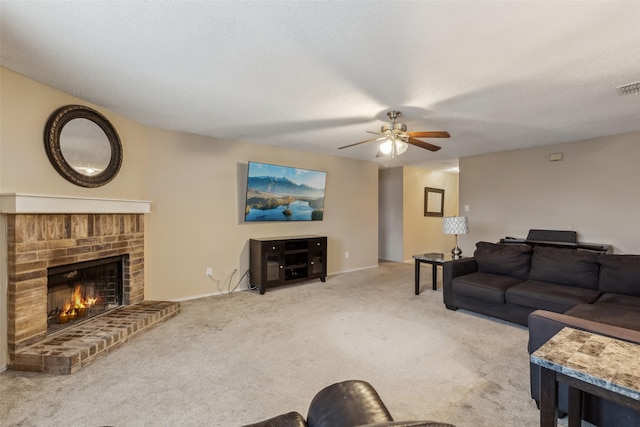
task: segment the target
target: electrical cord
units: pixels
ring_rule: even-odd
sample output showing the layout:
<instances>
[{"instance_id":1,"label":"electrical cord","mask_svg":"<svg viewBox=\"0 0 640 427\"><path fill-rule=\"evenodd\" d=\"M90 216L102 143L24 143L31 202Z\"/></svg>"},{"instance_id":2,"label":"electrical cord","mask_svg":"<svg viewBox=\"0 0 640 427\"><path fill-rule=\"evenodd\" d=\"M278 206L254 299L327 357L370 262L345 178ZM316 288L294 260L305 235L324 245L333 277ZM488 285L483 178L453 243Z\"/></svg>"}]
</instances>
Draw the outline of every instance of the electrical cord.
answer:
<instances>
[{"instance_id":1,"label":"electrical cord","mask_svg":"<svg viewBox=\"0 0 640 427\"><path fill-rule=\"evenodd\" d=\"M243 279L245 277L249 278L249 277L250 272L248 268L242 276L241 275L233 289L232 289L228 292L231 293L235 291L239 286ZM234 271L237 272L237 269ZM229 285L231 282L230 280Z\"/></svg>"},{"instance_id":2,"label":"electrical cord","mask_svg":"<svg viewBox=\"0 0 640 427\"><path fill-rule=\"evenodd\" d=\"M249 270L245 273L247 276L247 289L250 290L257 290L258 288L258 287L252 284L250 279L251 275Z\"/></svg>"},{"instance_id":3,"label":"electrical cord","mask_svg":"<svg viewBox=\"0 0 640 427\"><path fill-rule=\"evenodd\" d=\"M230 294L234 292L239 286L242 281L245 277L249 278L250 272L248 268L238 280L234 287L232 289L231 287L234 275L238 272L236 267L231 274L224 279L222 289L220 285L220 281L213 278L213 277L209 276L211 280L215 282L217 289L220 294ZM257 289L248 284L247 288L251 290L252 289ZM225 292L224 288L224 284L226 283L226 290Z\"/></svg>"}]
</instances>

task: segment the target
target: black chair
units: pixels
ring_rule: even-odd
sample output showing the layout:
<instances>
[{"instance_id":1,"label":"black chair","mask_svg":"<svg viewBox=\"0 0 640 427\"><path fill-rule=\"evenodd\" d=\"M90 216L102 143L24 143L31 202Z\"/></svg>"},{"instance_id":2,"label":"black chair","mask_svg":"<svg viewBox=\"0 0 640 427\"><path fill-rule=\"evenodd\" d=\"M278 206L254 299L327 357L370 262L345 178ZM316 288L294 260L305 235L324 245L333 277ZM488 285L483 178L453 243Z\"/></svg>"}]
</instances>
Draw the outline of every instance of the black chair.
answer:
<instances>
[{"instance_id":1,"label":"black chair","mask_svg":"<svg viewBox=\"0 0 640 427\"><path fill-rule=\"evenodd\" d=\"M298 412L289 412L257 423L244 426L245 427L379 427L455 427L450 424L431 421L394 421L390 413L373 387L365 381L351 380L331 385L318 392L309 405L307 420Z\"/></svg>"}]
</instances>

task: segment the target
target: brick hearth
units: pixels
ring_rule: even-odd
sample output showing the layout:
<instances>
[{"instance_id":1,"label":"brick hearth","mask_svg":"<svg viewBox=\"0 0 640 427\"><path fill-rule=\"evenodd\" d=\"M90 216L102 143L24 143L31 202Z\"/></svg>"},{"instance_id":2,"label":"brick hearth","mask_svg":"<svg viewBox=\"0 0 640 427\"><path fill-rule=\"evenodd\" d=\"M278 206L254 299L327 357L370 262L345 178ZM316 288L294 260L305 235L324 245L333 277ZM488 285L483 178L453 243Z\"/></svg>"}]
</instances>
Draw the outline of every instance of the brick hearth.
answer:
<instances>
[{"instance_id":1,"label":"brick hearth","mask_svg":"<svg viewBox=\"0 0 640 427\"><path fill-rule=\"evenodd\" d=\"M120 307L116 309L59 332L52 334L39 343L17 351L15 355L14 369L25 371L34 371L55 374L72 374L99 358L106 355L137 334L150 328L178 314L180 310L179 303L169 302L143 301L134 305Z\"/></svg>"},{"instance_id":2,"label":"brick hearth","mask_svg":"<svg viewBox=\"0 0 640 427\"><path fill-rule=\"evenodd\" d=\"M44 339L47 335L47 268L119 255L125 255L123 275L123 305L140 303L144 298L144 221L143 214L7 214L8 329L8 346L10 365L16 362L16 353Z\"/></svg>"}]
</instances>

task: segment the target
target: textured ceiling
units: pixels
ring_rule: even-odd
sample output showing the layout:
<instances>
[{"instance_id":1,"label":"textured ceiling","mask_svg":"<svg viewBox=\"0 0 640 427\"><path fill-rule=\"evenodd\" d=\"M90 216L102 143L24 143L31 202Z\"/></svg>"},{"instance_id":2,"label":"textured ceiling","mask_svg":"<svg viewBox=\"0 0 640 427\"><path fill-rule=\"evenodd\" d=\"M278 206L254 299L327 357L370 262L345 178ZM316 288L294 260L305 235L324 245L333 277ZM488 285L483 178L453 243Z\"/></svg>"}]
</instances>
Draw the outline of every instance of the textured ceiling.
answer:
<instances>
[{"instance_id":1,"label":"textured ceiling","mask_svg":"<svg viewBox=\"0 0 640 427\"><path fill-rule=\"evenodd\" d=\"M416 165L440 169L456 163L459 157L636 131L640 131L640 95L618 96L615 87L640 80L640 2L482 1L375 2L283 1L150 2L0 1L0 52L1 66L150 126L215 137L375 161L383 165ZM452 138L425 140L444 147L435 153L413 147L395 159L375 159L376 143L338 150L342 146L372 137L365 131L379 131L389 109L399 109L410 131L448 130Z\"/></svg>"}]
</instances>

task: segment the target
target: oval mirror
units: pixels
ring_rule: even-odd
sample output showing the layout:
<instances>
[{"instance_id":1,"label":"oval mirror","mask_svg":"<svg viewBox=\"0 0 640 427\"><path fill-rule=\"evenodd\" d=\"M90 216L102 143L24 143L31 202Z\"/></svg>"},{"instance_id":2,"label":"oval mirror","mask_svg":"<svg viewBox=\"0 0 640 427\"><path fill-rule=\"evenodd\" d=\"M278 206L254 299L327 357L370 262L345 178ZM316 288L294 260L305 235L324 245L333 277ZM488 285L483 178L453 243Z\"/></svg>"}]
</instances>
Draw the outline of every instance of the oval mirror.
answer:
<instances>
[{"instance_id":1,"label":"oval mirror","mask_svg":"<svg viewBox=\"0 0 640 427\"><path fill-rule=\"evenodd\" d=\"M118 174L122 161L122 146L117 132L107 118L100 113L88 107L77 105L69 105L56 110L50 117L45 129L45 146L49 159L56 170L67 180L77 185L85 187L96 187L104 185L112 180Z\"/></svg>"}]
</instances>

